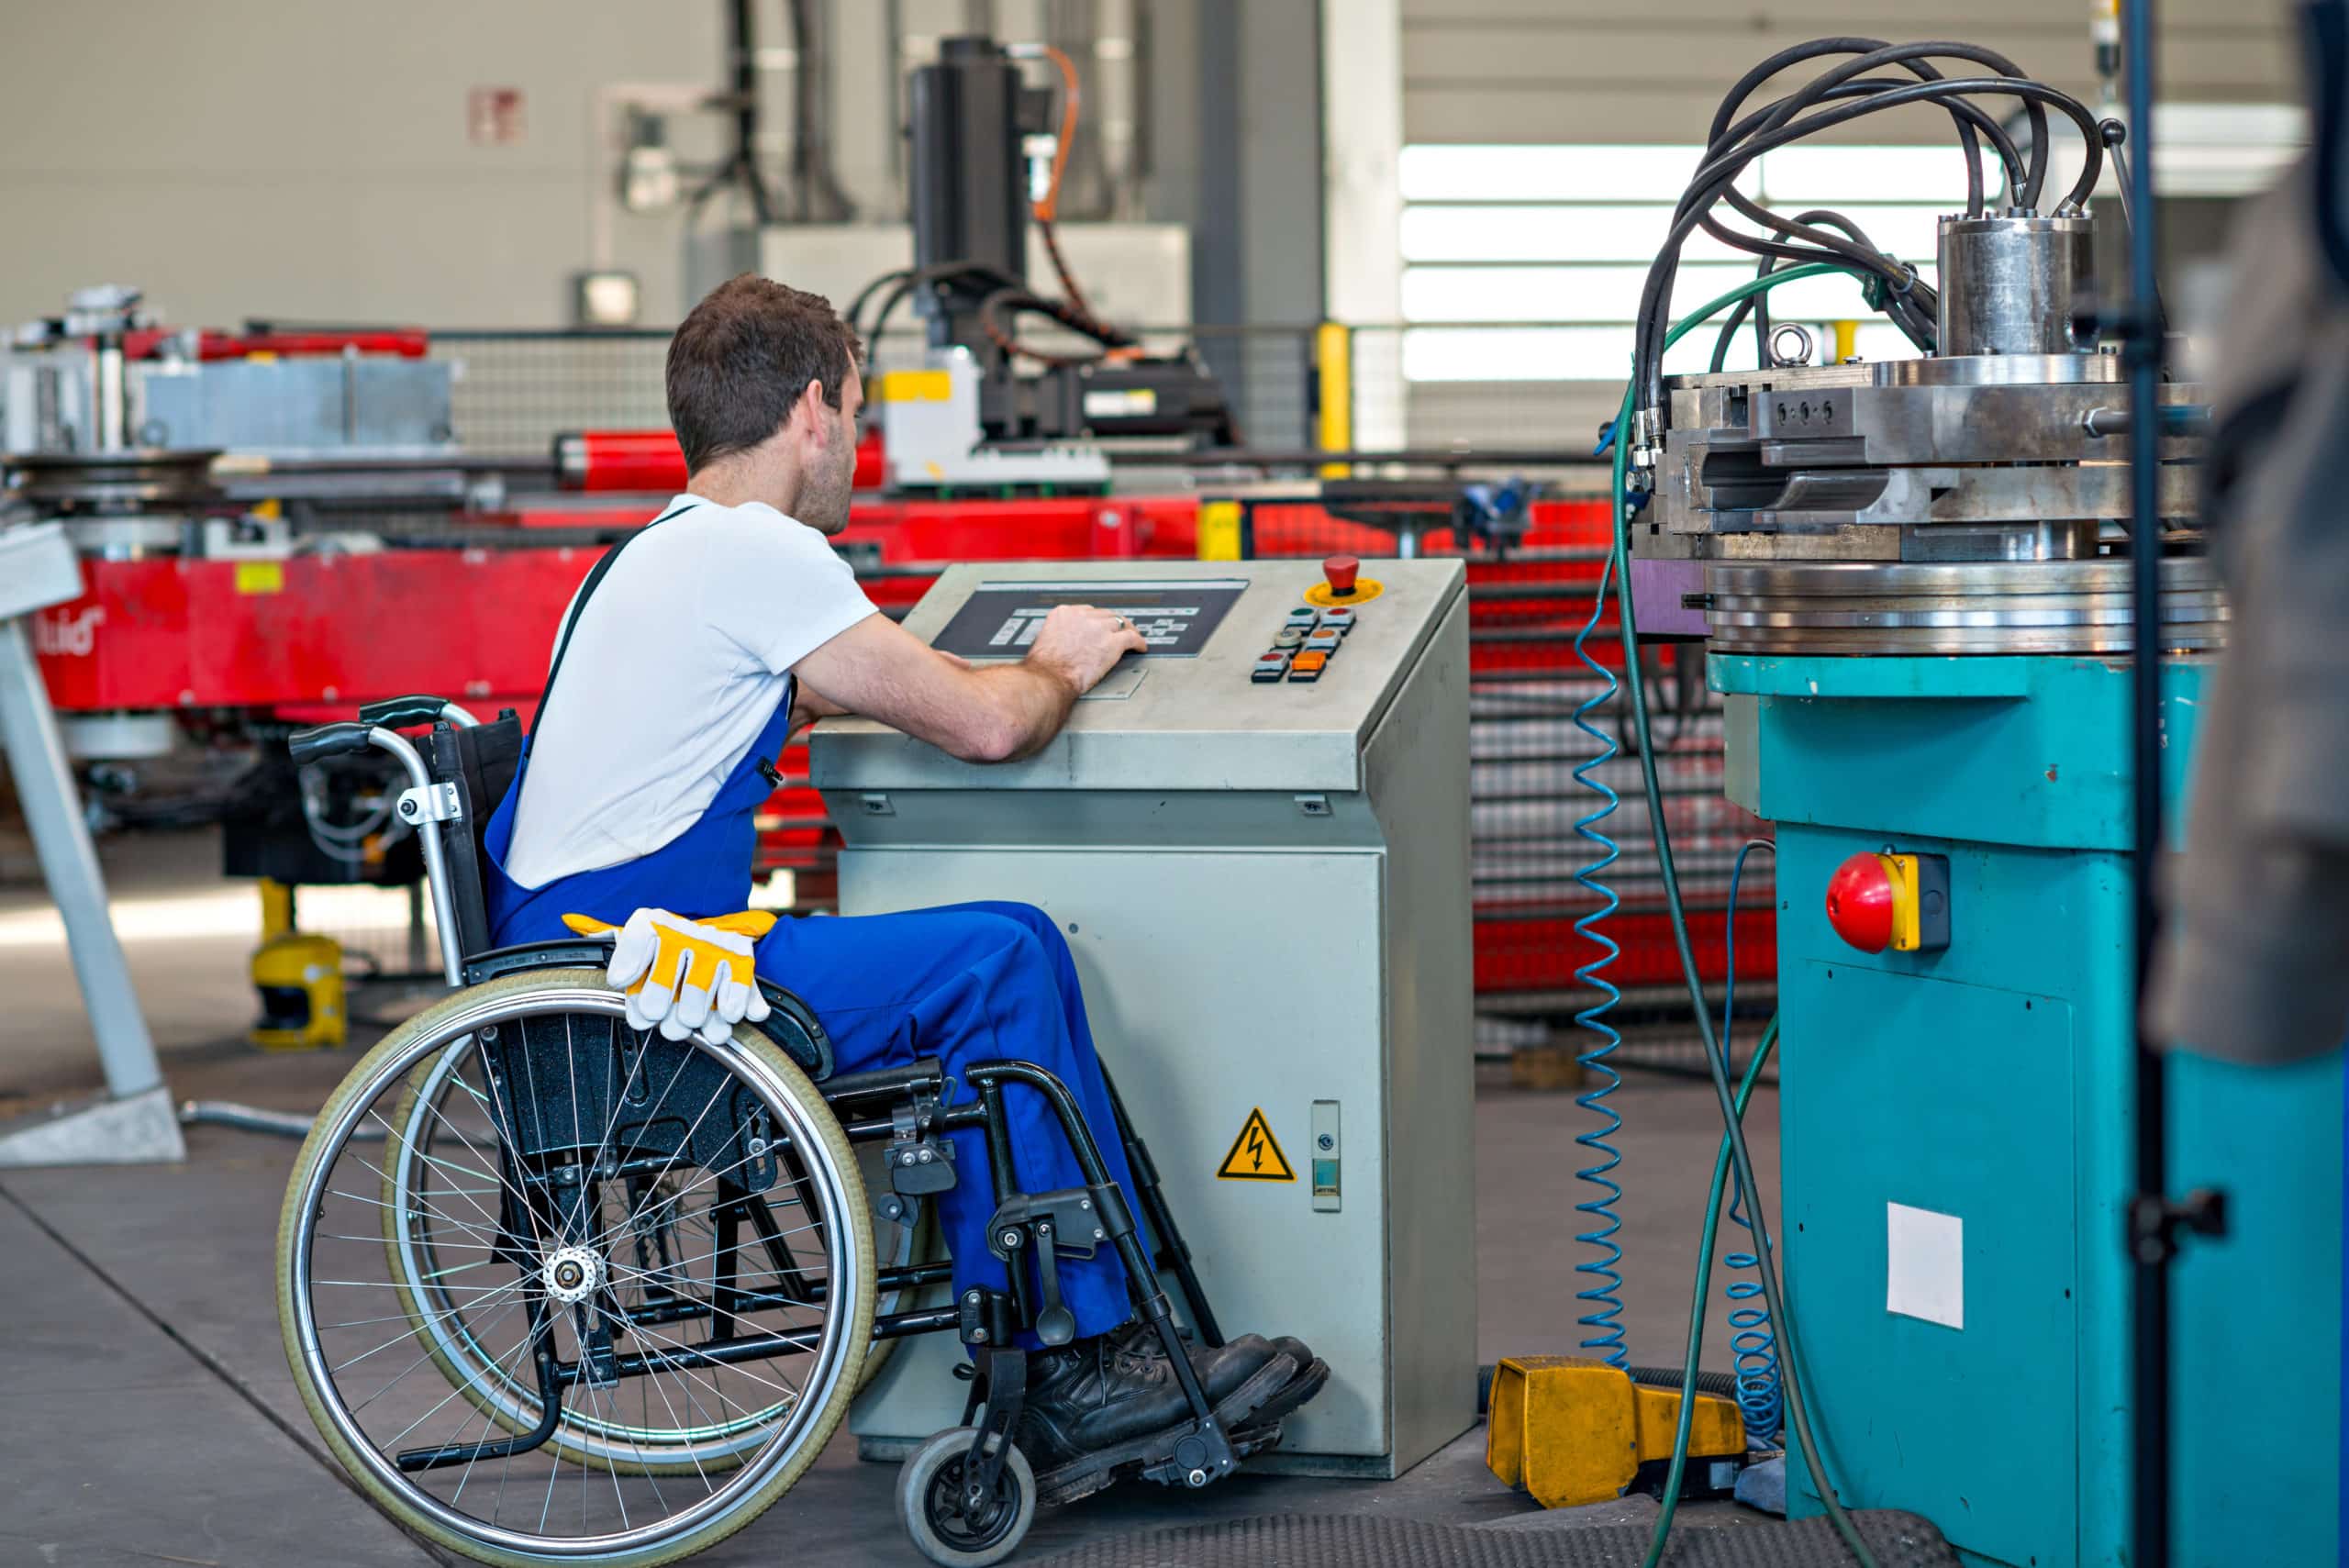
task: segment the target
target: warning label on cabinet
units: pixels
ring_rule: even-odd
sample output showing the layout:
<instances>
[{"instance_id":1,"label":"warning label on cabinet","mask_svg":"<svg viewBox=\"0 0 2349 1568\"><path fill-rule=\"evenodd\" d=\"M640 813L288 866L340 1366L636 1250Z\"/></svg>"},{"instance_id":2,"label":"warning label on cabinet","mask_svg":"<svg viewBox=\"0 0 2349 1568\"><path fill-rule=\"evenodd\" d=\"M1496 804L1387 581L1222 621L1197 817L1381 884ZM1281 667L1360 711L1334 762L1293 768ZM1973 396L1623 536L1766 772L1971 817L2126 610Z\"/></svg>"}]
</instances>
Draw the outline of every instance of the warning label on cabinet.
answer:
<instances>
[{"instance_id":1,"label":"warning label on cabinet","mask_svg":"<svg viewBox=\"0 0 2349 1568\"><path fill-rule=\"evenodd\" d=\"M1294 1182L1297 1174L1278 1147L1262 1109L1252 1109L1218 1172L1219 1179Z\"/></svg>"}]
</instances>

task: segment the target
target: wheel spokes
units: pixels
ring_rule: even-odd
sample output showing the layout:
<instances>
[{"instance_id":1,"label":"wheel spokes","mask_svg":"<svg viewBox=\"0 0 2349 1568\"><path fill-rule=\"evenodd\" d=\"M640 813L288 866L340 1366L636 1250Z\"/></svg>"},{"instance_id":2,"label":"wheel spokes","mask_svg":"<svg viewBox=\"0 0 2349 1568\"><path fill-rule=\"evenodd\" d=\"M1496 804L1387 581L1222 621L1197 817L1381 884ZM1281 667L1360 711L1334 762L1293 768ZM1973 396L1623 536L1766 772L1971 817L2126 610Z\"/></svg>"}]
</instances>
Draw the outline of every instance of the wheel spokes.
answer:
<instances>
[{"instance_id":1,"label":"wheel spokes","mask_svg":"<svg viewBox=\"0 0 2349 1568\"><path fill-rule=\"evenodd\" d=\"M797 1160L761 1195L740 1184L763 1155L806 1141L805 1108L727 1055L648 1040L627 1051L610 1017L568 1013L497 1021L503 1040L463 1032L420 1045L371 1078L366 1099L336 1116L341 1140L311 1162L295 1286L297 1368L396 1511L414 1509L488 1544L540 1541L586 1549L668 1538L749 1494L786 1446L805 1440L805 1413L822 1370L842 1362L834 1304L835 1255L844 1212L840 1170ZM764 1365L709 1358L706 1346L788 1334ZM768 1204L796 1205L807 1222L782 1226ZM629 1101L656 1074L664 1079L649 1106ZM528 1443L552 1402L552 1440ZM372 1152L352 1139L362 1128L387 1135ZM517 1488L541 1507L507 1518Z\"/></svg>"}]
</instances>

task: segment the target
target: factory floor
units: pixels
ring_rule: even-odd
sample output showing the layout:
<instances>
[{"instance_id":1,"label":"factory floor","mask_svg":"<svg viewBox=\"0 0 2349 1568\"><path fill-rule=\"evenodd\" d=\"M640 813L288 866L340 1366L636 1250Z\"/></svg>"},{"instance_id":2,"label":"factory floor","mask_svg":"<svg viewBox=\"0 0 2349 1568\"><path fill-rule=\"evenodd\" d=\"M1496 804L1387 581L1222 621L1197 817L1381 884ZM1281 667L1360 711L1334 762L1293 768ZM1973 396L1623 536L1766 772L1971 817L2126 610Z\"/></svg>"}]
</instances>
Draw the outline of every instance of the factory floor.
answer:
<instances>
[{"instance_id":1,"label":"factory floor","mask_svg":"<svg viewBox=\"0 0 2349 1568\"><path fill-rule=\"evenodd\" d=\"M324 1454L286 1372L271 1298L275 1227L293 1141L211 1127L194 1127L184 1166L5 1172L0 1184L0 1562L55 1564L407 1564L452 1560L406 1537L360 1499ZM205 834L111 836L101 850L130 965L174 1094L309 1112L355 1060L355 1051L263 1056L241 1041L253 1004L243 975L255 912L250 888L219 880L216 848ZM1570 1140L1586 1121L1569 1094L1513 1091L1486 1069L1476 1105L1479 1360L1574 1348L1583 1187L1573 1173L1588 1159ZM1677 1364L1684 1340L1697 1224L1718 1135L1709 1087L1698 1082L1632 1075L1613 1101L1623 1116L1623 1322L1634 1362ZM1364 1511L1453 1524L1498 1520L1531 1507L1483 1470L1481 1426L1394 1483L1241 1476L1194 1497L1131 1485L1039 1519L1023 1557L1130 1530L1267 1513ZM0 1118L96 1084L96 1069L64 944L28 854L0 843ZM781 1505L698 1562L918 1563L893 1519L893 1467L860 1463L845 1434ZM1776 1106L1765 1091L1748 1117L1765 1188L1776 1192ZM1706 1363L1725 1368L1727 1332L1716 1285ZM1728 1504L1690 1511L1728 1519Z\"/></svg>"}]
</instances>

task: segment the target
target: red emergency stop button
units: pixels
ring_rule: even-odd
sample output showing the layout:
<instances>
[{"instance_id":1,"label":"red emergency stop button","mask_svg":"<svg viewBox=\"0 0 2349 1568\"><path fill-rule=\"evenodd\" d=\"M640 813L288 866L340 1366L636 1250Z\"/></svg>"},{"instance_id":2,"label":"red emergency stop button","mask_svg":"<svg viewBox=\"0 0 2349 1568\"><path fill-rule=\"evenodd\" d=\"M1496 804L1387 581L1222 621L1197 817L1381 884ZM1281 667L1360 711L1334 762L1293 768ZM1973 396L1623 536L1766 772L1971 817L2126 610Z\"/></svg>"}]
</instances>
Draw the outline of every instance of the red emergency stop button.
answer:
<instances>
[{"instance_id":1,"label":"red emergency stop button","mask_svg":"<svg viewBox=\"0 0 2349 1568\"><path fill-rule=\"evenodd\" d=\"M1338 598L1352 597L1355 593L1360 563L1356 556L1336 555L1325 559L1322 564L1328 586L1332 596Z\"/></svg>"},{"instance_id":2,"label":"red emergency stop button","mask_svg":"<svg viewBox=\"0 0 2349 1568\"><path fill-rule=\"evenodd\" d=\"M1831 927L1850 945L1864 952L1941 951L1950 944L1949 862L1946 856L1900 853L1889 851L1854 853L1841 864L1829 881L1824 904Z\"/></svg>"},{"instance_id":3,"label":"red emergency stop button","mask_svg":"<svg viewBox=\"0 0 2349 1568\"><path fill-rule=\"evenodd\" d=\"M1895 922L1896 885L1880 855L1865 851L1847 858L1831 878L1826 891L1825 907L1830 925L1843 940L1864 952L1881 952L1892 944Z\"/></svg>"}]
</instances>

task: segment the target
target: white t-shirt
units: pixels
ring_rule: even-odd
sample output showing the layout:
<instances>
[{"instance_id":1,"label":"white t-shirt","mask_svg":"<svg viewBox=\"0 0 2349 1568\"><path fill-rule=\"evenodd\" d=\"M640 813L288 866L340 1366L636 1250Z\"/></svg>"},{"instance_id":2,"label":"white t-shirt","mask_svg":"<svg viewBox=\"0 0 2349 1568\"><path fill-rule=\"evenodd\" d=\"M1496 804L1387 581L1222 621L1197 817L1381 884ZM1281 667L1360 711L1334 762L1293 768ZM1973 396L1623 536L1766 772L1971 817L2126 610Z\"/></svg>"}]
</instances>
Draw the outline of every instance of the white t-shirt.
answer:
<instances>
[{"instance_id":1,"label":"white t-shirt","mask_svg":"<svg viewBox=\"0 0 2349 1568\"><path fill-rule=\"evenodd\" d=\"M573 606L577 621L547 706L539 716L506 866L525 888L641 857L676 839L704 812L772 716L795 663L847 628L877 612L848 566L818 531L761 502L732 507L681 494L662 512L685 508L627 544L583 610Z\"/></svg>"}]
</instances>

